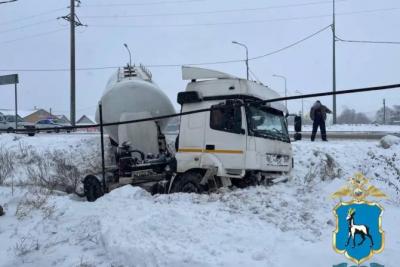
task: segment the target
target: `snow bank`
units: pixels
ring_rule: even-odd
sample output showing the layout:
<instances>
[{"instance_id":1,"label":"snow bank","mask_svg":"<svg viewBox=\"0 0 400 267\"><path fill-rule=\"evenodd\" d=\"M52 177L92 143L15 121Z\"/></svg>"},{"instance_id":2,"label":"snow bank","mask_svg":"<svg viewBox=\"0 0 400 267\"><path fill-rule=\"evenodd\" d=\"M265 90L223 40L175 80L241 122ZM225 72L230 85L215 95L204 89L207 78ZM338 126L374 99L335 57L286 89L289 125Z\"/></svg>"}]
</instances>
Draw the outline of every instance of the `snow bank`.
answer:
<instances>
[{"instance_id":1,"label":"snow bank","mask_svg":"<svg viewBox=\"0 0 400 267\"><path fill-rule=\"evenodd\" d=\"M1 175L4 171L5 167L0 164L0 183L11 184L12 182L17 185L30 184L38 184L67 192L75 192L78 179L88 173L95 173L100 171L100 139L99 134L87 134L74 133L70 134L38 134L33 137L29 137L25 135L5 134L0 135L0 163L6 159L12 162L11 172L6 175ZM107 161L111 161L111 153L106 153ZM109 142L105 142L106 146L106 152L109 148Z\"/></svg>"},{"instance_id":2,"label":"snow bank","mask_svg":"<svg viewBox=\"0 0 400 267\"><path fill-rule=\"evenodd\" d=\"M395 145L400 144L400 137L395 136L391 135L386 135L388 136L384 136L380 141L380 145L384 148L386 149L392 147L390 146Z\"/></svg>"},{"instance_id":3,"label":"snow bank","mask_svg":"<svg viewBox=\"0 0 400 267\"><path fill-rule=\"evenodd\" d=\"M316 142L302 141L293 143L295 162L293 177L289 182L267 187L260 186L234 190L224 189L210 195L182 194L160 195L153 196L138 187L125 186L117 189L91 204L73 195L53 194L34 188L18 187L13 197L9 187L0 187L0 202L6 210L6 215L0 218L0 266L206 266L267 266L272 267L301 266L330 266L346 261L344 257L332 251L331 237L334 226L333 208L336 203L329 196L345 183L348 177L359 171L364 172L373 184L389 195L389 199L382 202L385 208L382 224L386 234L385 250L374 257L374 261L387 266L398 266L398 258L400 229L397 225L400 218L400 169L400 146L392 146L385 150L374 141L350 141ZM54 149L71 145L73 150L77 142L85 150L88 136L79 137L64 135L60 139ZM9 145L12 150L18 147Z\"/></svg>"}]
</instances>

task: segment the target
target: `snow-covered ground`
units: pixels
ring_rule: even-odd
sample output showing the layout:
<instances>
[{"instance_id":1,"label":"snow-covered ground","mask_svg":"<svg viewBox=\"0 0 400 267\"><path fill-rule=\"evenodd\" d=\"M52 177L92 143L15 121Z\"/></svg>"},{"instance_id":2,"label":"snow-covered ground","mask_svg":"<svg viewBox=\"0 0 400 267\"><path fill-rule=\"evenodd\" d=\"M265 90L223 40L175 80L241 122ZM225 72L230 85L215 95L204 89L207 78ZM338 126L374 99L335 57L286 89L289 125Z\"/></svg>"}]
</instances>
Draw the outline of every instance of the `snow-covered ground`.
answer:
<instances>
[{"instance_id":1,"label":"snow-covered ground","mask_svg":"<svg viewBox=\"0 0 400 267\"><path fill-rule=\"evenodd\" d=\"M345 131L354 132L378 132L399 133L400 131L400 125L388 125L368 124L338 124L334 125L327 125L326 127L327 131ZM312 131L312 125L303 125L302 130L303 131ZM294 131L293 125L290 125L289 128L290 131Z\"/></svg>"},{"instance_id":2,"label":"snow-covered ground","mask_svg":"<svg viewBox=\"0 0 400 267\"><path fill-rule=\"evenodd\" d=\"M49 194L36 188L18 187L12 196L10 186L0 186L0 203L5 207L6 215L0 218L0 266L273 266L332 266L346 261L345 257L334 252L332 248L332 232L335 228L332 210L336 203L329 195L346 183L348 177L358 171L363 171L374 185L384 191L390 198L381 201L385 209L383 216L383 227L386 233L385 250L371 261L390 266L397 266L400 259L400 229L397 224L400 219L400 144L395 142L388 148L383 148L378 141L348 141L316 142L303 141L293 143L295 162L292 179L288 182L268 187L259 186L242 189L225 189L209 195L177 194L152 196L142 189L126 186L115 190L93 203L89 203L72 194L55 193ZM0 135L0 145L19 156L21 143L39 151L64 151L78 165L89 158L98 158L98 135L61 134L57 135L38 135L32 138L22 137L17 140L11 135ZM13 175L16 182L24 175L24 164L30 163L19 159L19 165Z\"/></svg>"}]
</instances>

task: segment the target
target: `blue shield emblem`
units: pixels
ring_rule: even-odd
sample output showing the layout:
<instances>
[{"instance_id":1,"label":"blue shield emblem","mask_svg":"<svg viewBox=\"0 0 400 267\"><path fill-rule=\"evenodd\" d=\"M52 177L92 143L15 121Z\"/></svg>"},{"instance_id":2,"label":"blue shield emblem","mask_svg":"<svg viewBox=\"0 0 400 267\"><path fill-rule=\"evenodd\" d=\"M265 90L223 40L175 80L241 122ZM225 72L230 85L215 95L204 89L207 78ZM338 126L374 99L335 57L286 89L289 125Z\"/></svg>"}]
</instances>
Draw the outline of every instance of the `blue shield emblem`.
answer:
<instances>
[{"instance_id":1,"label":"blue shield emblem","mask_svg":"<svg viewBox=\"0 0 400 267\"><path fill-rule=\"evenodd\" d=\"M335 251L343 254L355 263L360 264L372 257L374 253L378 253L382 251L384 247L384 233L381 227L381 217L383 209L379 204L365 201L359 201L355 200L350 202L340 202L334 209L334 213L336 217L336 229L333 233L333 246Z\"/></svg>"}]
</instances>

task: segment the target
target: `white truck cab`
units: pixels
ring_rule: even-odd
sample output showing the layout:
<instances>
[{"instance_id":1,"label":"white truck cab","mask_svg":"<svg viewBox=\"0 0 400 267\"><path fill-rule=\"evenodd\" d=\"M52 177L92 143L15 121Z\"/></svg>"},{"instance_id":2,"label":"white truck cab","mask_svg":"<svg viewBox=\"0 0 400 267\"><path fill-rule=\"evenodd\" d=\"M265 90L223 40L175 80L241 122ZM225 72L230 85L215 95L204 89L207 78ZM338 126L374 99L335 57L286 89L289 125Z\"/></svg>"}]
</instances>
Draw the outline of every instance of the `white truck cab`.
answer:
<instances>
[{"instance_id":1,"label":"white truck cab","mask_svg":"<svg viewBox=\"0 0 400 267\"><path fill-rule=\"evenodd\" d=\"M275 91L261 84L216 71L191 67L183 67L182 72L183 79L191 81L187 86L185 91L178 94L178 101L182 106L182 112L211 108L209 111L182 116L180 126L176 157L178 173L215 168L215 175L222 178L224 183L229 183L230 178L258 180L275 178L283 173L289 173L292 168L292 150L285 115L287 111L281 102L273 102L269 104L258 105L252 104L258 101L277 98L281 97Z\"/></svg>"}]
</instances>

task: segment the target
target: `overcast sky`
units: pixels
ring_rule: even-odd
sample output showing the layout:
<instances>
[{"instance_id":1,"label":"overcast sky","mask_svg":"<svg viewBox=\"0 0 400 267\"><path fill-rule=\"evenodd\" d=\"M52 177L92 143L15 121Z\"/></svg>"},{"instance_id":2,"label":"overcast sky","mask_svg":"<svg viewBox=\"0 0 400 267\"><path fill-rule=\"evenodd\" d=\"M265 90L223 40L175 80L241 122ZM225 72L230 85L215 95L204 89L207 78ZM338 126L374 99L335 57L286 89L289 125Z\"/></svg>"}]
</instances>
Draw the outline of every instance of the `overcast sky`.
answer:
<instances>
[{"instance_id":1,"label":"overcast sky","mask_svg":"<svg viewBox=\"0 0 400 267\"><path fill-rule=\"evenodd\" d=\"M332 5L329 1L307 0L249 0L245 1L223 0L114 0L82 0L81 7L77 8L77 14L86 27L77 28L76 43L76 68L122 66L128 62L128 55L122 43L127 43L132 51L134 62L146 65L195 63L220 61L245 58L244 48L231 44L232 40L245 43L249 48L249 57L255 57L286 46L331 24ZM12 3L0 5L0 75L14 73L13 69L20 70L19 99L19 109L33 109L34 106L47 109L52 108L54 113L69 115L69 71L40 72L22 71L28 69L69 69L69 30L67 22L55 18L68 14L68 0L19 0ZM282 79L276 78L272 74L287 76L289 96L298 90L304 93L320 92L332 89L332 31L328 29L309 40L274 55L250 61L250 69L260 81L283 94L284 84ZM400 83L400 45L346 43L337 42L337 90L396 83ZM400 41L400 4L398 0L347 0L337 2L337 36L343 39L382 41ZM93 115L108 78L116 69L109 68L101 70L89 70L77 71L77 116L84 114ZM400 89L381 92L366 93L348 96L338 96L338 109L348 106L371 114L382 105L382 99L386 98L387 105L400 104ZM181 78L180 67L151 67L154 81L165 91L177 108L176 93L185 89L185 83ZM245 66L243 62L203 66L245 77ZM14 97L13 86L1 86L0 108L14 108ZM301 100L289 101L288 107L291 112L298 112L301 108ZM321 98L328 107L332 106L332 98ZM304 103L307 111L314 99L307 99Z\"/></svg>"}]
</instances>

